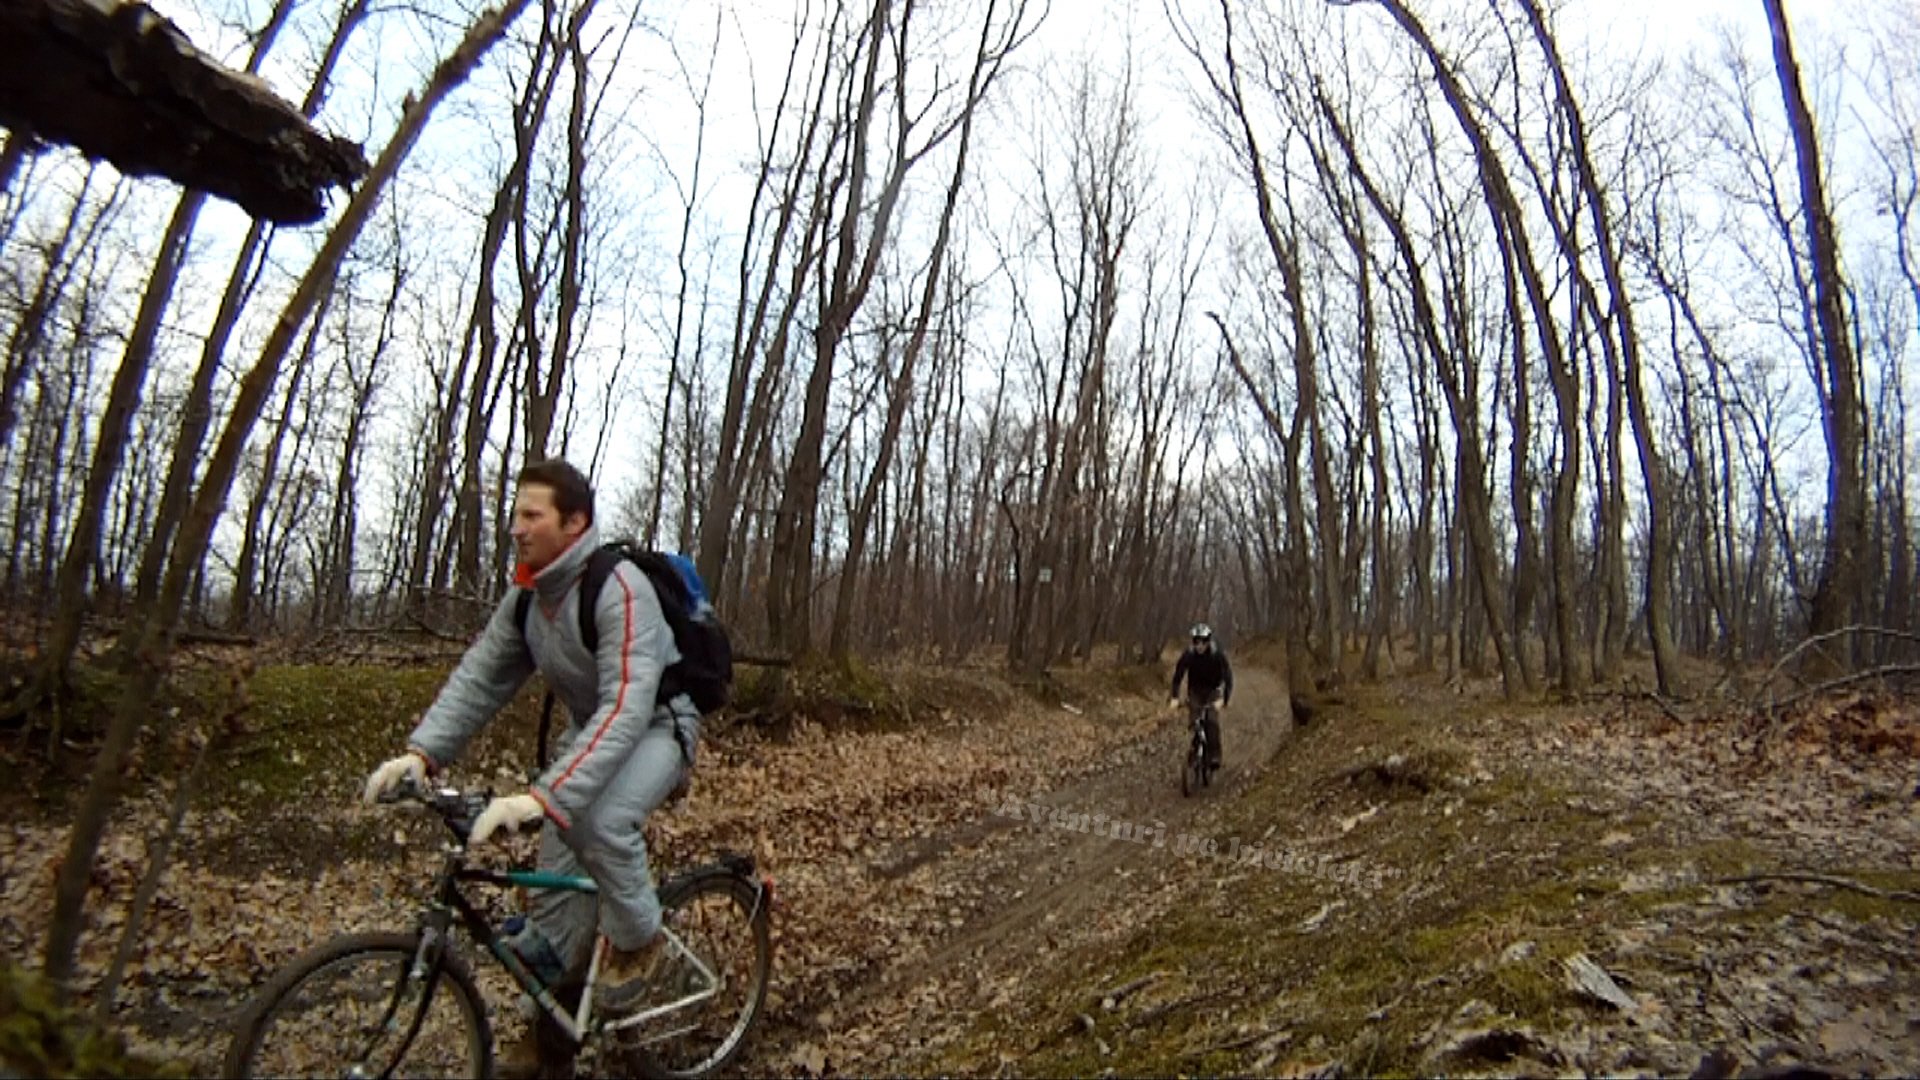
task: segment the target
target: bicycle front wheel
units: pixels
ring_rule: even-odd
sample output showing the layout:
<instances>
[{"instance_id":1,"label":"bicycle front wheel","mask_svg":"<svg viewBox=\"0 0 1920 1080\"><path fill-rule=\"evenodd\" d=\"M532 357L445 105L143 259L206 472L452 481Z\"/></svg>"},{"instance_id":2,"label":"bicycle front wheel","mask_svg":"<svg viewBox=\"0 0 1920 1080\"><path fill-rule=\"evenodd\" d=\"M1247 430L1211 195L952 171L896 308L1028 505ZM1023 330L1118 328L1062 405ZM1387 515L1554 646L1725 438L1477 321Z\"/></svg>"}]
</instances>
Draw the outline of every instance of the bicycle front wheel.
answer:
<instances>
[{"instance_id":1,"label":"bicycle front wheel","mask_svg":"<svg viewBox=\"0 0 1920 1080\"><path fill-rule=\"evenodd\" d=\"M244 1015L222 1071L226 1077L486 1077L491 1070L491 1037L481 994L463 964L454 955L443 955L438 973L432 978L417 977L411 972L421 942L419 933L358 933L337 938L314 949L283 969L262 991Z\"/></svg>"},{"instance_id":2,"label":"bicycle front wheel","mask_svg":"<svg viewBox=\"0 0 1920 1080\"><path fill-rule=\"evenodd\" d=\"M665 924L712 975L689 978L687 991L712 991L710 996L685 1010L671 1012L641 1030L624 1034L639 1041L627 1044L639 1052L641 1070L647 1076L678 1080L707 1076L727 1066L738 1056L765 1002L771 964L770 893L759 884L737 873L712 871L667 884L660 895Z\"/></svg>"}]
</instances>

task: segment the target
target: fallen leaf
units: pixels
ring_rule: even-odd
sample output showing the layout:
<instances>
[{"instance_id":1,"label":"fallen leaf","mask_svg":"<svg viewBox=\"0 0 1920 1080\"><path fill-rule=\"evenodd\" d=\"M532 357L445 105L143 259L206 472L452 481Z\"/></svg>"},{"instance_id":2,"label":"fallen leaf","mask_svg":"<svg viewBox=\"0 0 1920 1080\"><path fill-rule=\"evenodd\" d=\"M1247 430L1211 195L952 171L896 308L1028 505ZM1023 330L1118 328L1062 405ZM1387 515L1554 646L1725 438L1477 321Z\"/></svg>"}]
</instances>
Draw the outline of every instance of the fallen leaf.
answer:
<instances>
[{"instance_id":1,"label":"fallen leaf","mask_svg":"<svg viewBox=\"0 0 1920 1080\"><path fill-rule=\"evenodd\" d=\"M1567 973L1569 984L1576 992L1625 1012L1633 1012L1638 1004L1615 981L1612 977L1583 953L1577 953L1561 961Z\"/></svg>"}]
</instances>

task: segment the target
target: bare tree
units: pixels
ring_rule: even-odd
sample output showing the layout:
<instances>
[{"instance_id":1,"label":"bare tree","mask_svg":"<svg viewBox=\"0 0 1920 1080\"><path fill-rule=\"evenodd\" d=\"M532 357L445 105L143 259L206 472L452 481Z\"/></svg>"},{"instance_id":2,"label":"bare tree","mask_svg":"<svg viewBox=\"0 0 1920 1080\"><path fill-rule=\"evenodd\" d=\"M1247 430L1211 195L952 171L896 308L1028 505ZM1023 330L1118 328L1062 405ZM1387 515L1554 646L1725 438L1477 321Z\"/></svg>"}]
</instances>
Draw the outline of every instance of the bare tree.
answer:
<instances>
[{"instance_id":1,"label":"bare tree","mask_svg":"<svg viewBox=\"0 0 1920 1080\"><path fill-rule=\"evenodd\" d=\"M1808 628L1809 636L1819 641L1851 624L1861 598L1867 527L1866 484L1864 472L1865 422L1858 365L1845 304L1847 288L1841 269L1838 242L1825 191L1825 182L1813 117L1807 104L1785 14L1780 0L1764 0L1772 37L1774 60L1798 162L1801 210L1811 258L1818 351L1823 360L1823 377L1818 382L1828 453L1828 499L1823 562L1812 599ZM1854 662L1852 641L1844 641L1837 655L1822 647L1813 651L1815 672L1830 673Z\"/></svg>"},{"instance_id":2,"label":"bare tree","mask_svg":"<svg viewBox=\"0 0 1920 1080\"><path fill-rule=\"evenodd\" d=\"M841 572L829 646L831 655L844 662L850 651L849 630L856 591L872 518L888 474L909 402L913 399L916 370L934 319L955 214L966 177L976 110L996 79L1010 51L1023 34L1024 2L1015 6L1002 24L998 18L999 0L988 0L959 119L959 136L953 167L927 262L921 296L898 369L887 392L888 407L874 462L848 522L848 547ZM905 96L900 97L896 119L905 130Z\"/></svg>"},{"instance_id":3,"label":"bare tree","mask_svg":"<svg viewBox=\"0 0 1920 1080\"><path fill-rule=\"evenodd\" d=\"M438 104L467 77L528 1L510 0L508 6L483 12L453 51L438 64L419 96L407 104L399 126L321 246L241 384L228 421L174 545L159 600L141 630L135 662L111 721L74 823L66 855L56 881L54 910L50 919L45 952L45 974L57 986L65 988L72 975L83 906L98 846L114 804L119 775L163 676L179 614L233 480L245 443L297 333L329 286L341 261Z\"/></svg>"},{"instance_id":4,"label":"bare tree","mask_svg":"<svg viewBox=\"0 0 1920 1080\"><path fill-rule=\"evenodd\" d=\"M832 80L808 73L802 61L806 27L798 27L787 58L780 94L772 109L773 126L762 141L738 271L739 297L734 320L728 378L712 480L701 524L698 565L703 578L718 585L721 607L731 610L740 592L745 560L731 559L757 515L740 512L743 505L753 507L750 491L766 479L762 460L770 437L775 400L782 384L794 316L803 296L803 281L816 256L819 231L802 219L804 186L823 138L824 103ZM795 96L812 98L811 105L802 109L792 147L783 156L780 145L790 112L789 101ZM771 221L762 222L763 204L772 199ZM780 289L782 266L786 266L785 289ZM833 26L822 38L831 42Z\"/></svg>"},{"instance_id":5,"label":"bare tree","mask_svg":"<svg viewBox=\"0 0 1920 1080\"><path fill-rule=\"evenodd\" d=\"M1505 607L1497 597L1497 558L1479 421L1463 389L1457 366L1461 361L1457 347L1449 347L1441 333L1438 309L1434 305L1411 234L1398 211L1388 203L1359 157L1347 127L1324 94L1316 94L1321 113L1346 158L1350 170L1374 210L1388 228L1411 292L1415 329L1445 393L1459 449L1460 462L1456 477L1465 523L1463 530L1480 582L1482 605L1500 662L1505 692L1510 696L1518 691L1519 675Z\"/></svg>"},{"instance_id":6,"label":"bare tree","mask_svg":"<svg viewBox=\"0 0 1920 1080\"><path fill-rule=\"evenodd\" d=\"M842 154L822 167L814 215L808 226L823 236L812 343L813 363L806 382L800 426L783 474L780 499L774 518L768 577L768 628L773 648L799 655L810 652L818 492L824 473L823 448L827 435L827 406L839 346L870 290L909 168L926 151L909 149L916 118L909 107L907 71L914 0L904 1L896 24L891 0L876 0L849 44L849 73L858 72L858 82L850 81L833 122ZM874 158L875 121L881 106L881 62L892 51L893 143L884 157ZM876 164L882 169L877 200L869 210L867 186ZM833 238L831 260L826 259L827 237Z\"/></svg>"},{"instance_id":7,"label":"bare tree","mask_svg":"<svg viewBox=\"0 0 1920 1080\"><path fill-rule=\"evenodd\" d=\"M104 405L85 484L57 582L53 610L58 613L38 677L41 693L63 683L78 641L89 576L97 556L110 491L119 474L130 427L151 365L160 322L170 302L206 194L190 190L181 197L161 239L121 361ZM256 74L293 8L292 0L278 0L254 41L245 71Z\"/></svg>"},{"instance_id":8,"label":"bare tree","mask_svg":"<svg viewBox=\"0 0 1920 1080\"><path fill-rule=\"evenodd\" d=\"M1671 567L1671 541L1665 467L1656 440L1641 369L1639 337L1634 317L1632 297L1622 272L1620 247L1614 233L1613 217L1588 144L1587 126L1568 79L1559 51L1537 0L1520 0L1534 37L1549 65L1557 106L1564 115L1583 200L1593 222L1599 259L1610 296L1609 310L1624 368L1624 382L1646 497L1650 536L1645 588L1645 615L1660 691L1672 693L1677 675L1669 626Z\"/></svg>"}]
</instances>

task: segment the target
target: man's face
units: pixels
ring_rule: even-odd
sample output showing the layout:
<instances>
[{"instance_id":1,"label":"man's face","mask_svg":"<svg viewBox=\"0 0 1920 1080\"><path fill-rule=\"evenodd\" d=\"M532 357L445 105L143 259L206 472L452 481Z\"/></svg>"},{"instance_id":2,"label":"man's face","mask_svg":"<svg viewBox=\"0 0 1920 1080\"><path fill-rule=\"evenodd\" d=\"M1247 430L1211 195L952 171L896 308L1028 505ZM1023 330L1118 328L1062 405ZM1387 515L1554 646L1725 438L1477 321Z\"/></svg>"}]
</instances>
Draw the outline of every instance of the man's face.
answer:
<instances>
[{"instance_id":1,"label":"man's face","mask_svg":"<svg viewBox=\"0 0 1920 1080\"><path fill-rule=\"evenodd\" d=\"M583 512L563 517L554 505L552 488L539 484L525 484L518 489L515 500L511 533L519 559L536 572L550 564L585 532L589 521Z\"/></svg>"},{"instance_id":2,"label":"man's face","mask_svg":"<svg viewBox=\"0 0 1920 1080\"><path fill-rule=\"evenodd\" d=\"M1197 652L1206 652L1211 650L1211 638L1192 638L1192 648Z\"/></svg>"}]
</instances>

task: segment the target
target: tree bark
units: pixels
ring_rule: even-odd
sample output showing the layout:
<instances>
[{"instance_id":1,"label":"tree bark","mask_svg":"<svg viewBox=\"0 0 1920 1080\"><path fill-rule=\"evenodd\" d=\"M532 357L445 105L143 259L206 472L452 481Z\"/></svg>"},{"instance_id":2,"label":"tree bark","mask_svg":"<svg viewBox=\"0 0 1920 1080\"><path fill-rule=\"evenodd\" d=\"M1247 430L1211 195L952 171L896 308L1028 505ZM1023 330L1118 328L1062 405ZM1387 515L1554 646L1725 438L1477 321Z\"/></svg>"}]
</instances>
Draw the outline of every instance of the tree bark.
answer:
<instances>
[{"instance_id":1,"label":"tree bark","mask_svg":"<svg viewBox=\"0 0 1920 1080\"><path fill-rule=\"evenodd\" d=\"M909 155L907 142L911 129L906 100L908 34L916 0L904 0L897 30L893 29L892 0L875 0L858 41L865 60L861 84L848 118L852 140L840 171L828 178L833 187L845 186L836 231L838 242L830 272L823 262L818 298L818 320L812 334L813 365L807 381L800 427L784 473L769 562L768 627L773 648L798 657L812 651L812 615L818 494L823 479L828 399L839 346L870 289L908 170L917 155ZM893 154L861 248L874 120L880 97L879 64L891 31L896 34L891 90L896 96Z\"/></svg>"},{"instance_id":2,"label":"tree bark","mask_svg":"<svg viewBox=\"0 0 1920 1080\"><path fill-rule=\"evenodd\" d=\"M1669 695L1677 691L1678 675L1670 622L1673 541L1666 465L1654 431L1644 385L1638 335L1630 292L1621 269L1620 246L1614 235L1612 211L1594 165L1587 140L1586 125L1570 86L1555 42L1546 25L1537 0L1521 0L1537 41L1548 61L1559 106L1568 119L1575 164L1596 235L1599 258L1612 302L1611 306L1624 372L1624 387L1646 494L1649 530L1649 548L1645 587L1645 614L1659 692Z\"/></svg>"},{"instance_id":3,"label":"tree bark","mask_svg":"<svg viewBox=\"0 0 1920 1080\"><path fill-rule=\"evenodd\" d=\"M1554 482L1550 529L1550 576L1561 665L1560 689L1571 694L1585 687L1589 678L1578 643L1577 587L1572 522L1577 502L1581 466L1579 389L1550 314L1545 286L1533 262L1525 216L1513 193L1505 171L1479 121L1474 117L1468 94L1423 25L1400 0L1377 0L1418 46L1429 61L1440 88L1464 135L1472 144L1487 206L1500 243L1510 251L1526 289L1536 336L1543 351L1558 410L1561 460ZM1497 589L1498 578L1483 578L1483 588Z\"/></svg>"}]
</instances>

